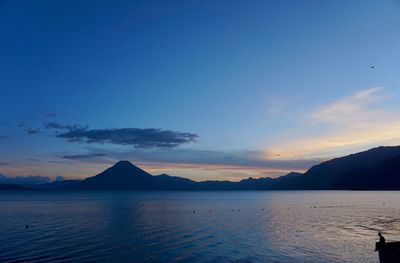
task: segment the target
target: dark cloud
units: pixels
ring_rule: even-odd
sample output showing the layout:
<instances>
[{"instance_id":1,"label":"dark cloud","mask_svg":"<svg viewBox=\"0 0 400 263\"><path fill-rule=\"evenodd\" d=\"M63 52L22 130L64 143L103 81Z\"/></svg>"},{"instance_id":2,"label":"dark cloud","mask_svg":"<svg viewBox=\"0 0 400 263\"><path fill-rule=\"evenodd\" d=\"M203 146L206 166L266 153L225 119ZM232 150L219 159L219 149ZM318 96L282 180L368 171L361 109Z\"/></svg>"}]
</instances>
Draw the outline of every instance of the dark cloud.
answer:
<instances>
[{"instance_id":1,"label":"dark cloud","mask_svg":"<svg viewBox=\"0 0 400 263\"><path fill-rule=\"evenodd\" d=\"M40 133L40 130L38 129L32 128L28 128L24 130L29 134L36 134Z\"/></svg>"},{"instance_id":2,"label":"dark cloud","mask_svg":"<svg viewBox=\"0 0 400 263\"><path fill-rule=\"evenodd\" d=\"M90 154L74 155L66 155L62 156L62 158L67 159L75 160L82 159L90 159L95 158L108 156L106 154L98 153L92 153Z\"/></svg>"},{"instance_id":3,"label":"dark cloud","mask_svg":"<svg viewBox=\"0 0 400 263\"><path fill-rule=\"evenodd\" d=\"M168 149L175 148L183 144L193 142L199 137L197 134L150 128L145 129L137 128L105 129L91 129L87 126L77 125L66 125L55 122L45 122L44 127L48 129L68 130L65 132L61 132L55 133L56 137L65 139L70 142L98 143L102 144L107 143L119 145L130 145L136 148L145 148L149 149L153 148L164 149Z\"/></svg>"},{"instance_id":4,"label":"dark cloud","mask_svg":"<svg viewBox=\"0 0 400 263\"><path fill-rule=\"evenodd\" d=\"M66 125L55 122L45 122L44 125L45 128L48 129L65 129L69 130L80 129L87 129L88 127L89 126L75 125Z\"/></svg>"},{"instance_id":5,"label":"dark cloud","mask_svg":"<svg viewBox=\"0 0 400 263\"><path fill-rule=\"evenodd\" d=\"M16 123L16 126L20 128L23 128L25 132L32 135L35 134L41 133L40 129L35 128L31 128L27 127L26 123L23 121L21 121Z\"/></svg>"},{"instance_id":6,"label":"dark cloud","mask_svg":"<svg viewBox=\"0 0 400 263\"><path fill-rule=\"evenodd\" d=\"M56 133L56 137L65 139L70 142L98 143L102 144L107 143L119 145L129 145L138 148L145 148L149 149L153 148L164 149L168 149L175 148L183 144L193 142L199 137L197 134L150 128L145 129L135 128L107 129L87 129L89 128L76 125L64 125L57 123L45 123L45 127L48 129L66 129L66 132Z\"/></svg>"},{"instance_id":7,"label":"dark cloud","mask_svg":"<svg viewBox=\"0 0 400 263\"><path fill-rule=\"evenodd\" d=\"M52 180L48 177L44 176L31 176L33 175L25 176L18 176L12 177L14 176L8 176L1 174L0 175L0 183L7 184L22 184L20 185L29 184L39 184L48 183Z\"/></svg>"},{"instance_id":8,"label":"dark cloud","mask_svg":"<svg viewBox=\"0 0 400 263\"><path fill-rule=\"evenodd\" d=\"M0 166L9 166L10 164L11 163L4 162L0 162Z\"/></svg>"}]
</instances>

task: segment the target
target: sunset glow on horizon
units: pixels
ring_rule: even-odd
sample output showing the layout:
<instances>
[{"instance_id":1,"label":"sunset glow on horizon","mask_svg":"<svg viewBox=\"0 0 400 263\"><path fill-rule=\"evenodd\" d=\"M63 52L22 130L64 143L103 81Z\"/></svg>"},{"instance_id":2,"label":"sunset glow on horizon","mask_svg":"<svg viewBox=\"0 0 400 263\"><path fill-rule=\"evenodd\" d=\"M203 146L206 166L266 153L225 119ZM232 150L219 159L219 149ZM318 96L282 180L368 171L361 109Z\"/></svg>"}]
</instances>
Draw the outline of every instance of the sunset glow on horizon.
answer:
<instances>
[{"instance_id":1,"label":"sunset glow on horizon","mask_svg":"<svg viewBox=\"0 0 400 263\"><path fill-rule=\"evenodd\" d=\"M0 41L0 174L7 176L39 175L53 179L58 175L71 179L85 178L97 174L120 160L128 160L154 175L164 173L196 180L227 180L238 181L244 178L277 177L293 171L302 172L323 161L380 146L400 145L400 79L397 72L400 67L400 35L394 34L400 27L400 7L396 1L340 1L322 2L252 1L246 4L242 1L154 1L148 2L122 1L115 3L104 1L44 1L39 5L32 1L3 1L0 6L0 32L4 41Z\"/></svg>"}]
</instances>

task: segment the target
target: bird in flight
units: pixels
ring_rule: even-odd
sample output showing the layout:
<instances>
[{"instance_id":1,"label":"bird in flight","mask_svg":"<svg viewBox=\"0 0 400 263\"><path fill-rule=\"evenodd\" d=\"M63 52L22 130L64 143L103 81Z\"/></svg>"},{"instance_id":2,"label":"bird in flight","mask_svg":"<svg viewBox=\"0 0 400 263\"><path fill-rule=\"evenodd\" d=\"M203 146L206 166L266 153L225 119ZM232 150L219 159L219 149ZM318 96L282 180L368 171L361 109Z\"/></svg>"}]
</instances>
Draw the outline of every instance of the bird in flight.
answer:
<instances>
[{"instance_id":1,"label":"bird in flight","mask_svg":"<svg viewBox=\"0 0 400 263\"><path fill-rule=\"evenodd\" d=\"M374 66L369 67L372 69L373 69L376 67Z\"/></svg>"}]
</instances>

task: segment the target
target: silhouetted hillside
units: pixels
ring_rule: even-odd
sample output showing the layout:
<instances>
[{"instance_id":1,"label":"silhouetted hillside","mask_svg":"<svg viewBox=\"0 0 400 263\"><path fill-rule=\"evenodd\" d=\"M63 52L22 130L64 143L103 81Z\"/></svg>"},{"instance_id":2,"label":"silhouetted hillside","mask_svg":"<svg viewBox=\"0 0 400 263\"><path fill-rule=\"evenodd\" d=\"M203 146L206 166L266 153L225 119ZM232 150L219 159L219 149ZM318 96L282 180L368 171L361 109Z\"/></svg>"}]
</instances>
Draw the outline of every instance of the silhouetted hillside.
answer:
<instances>
[{"instance_id":1,"label":"silhouetted hillside","mask_svg":"<svg viewBox=\"0 0 400 263\"><path fill-rule=\"evenodd\" d=\"M17 184L0 184L0 190L26 190L28 189L24 187Z\"/></svg>"},{"instance_id":2,"label":"silhouetted hillside","mask_svg":"<svg viewBox=\"0 0 400 263\"><path fill-rule=\"evenodd\" d=\"M154 176L135 166L128 161L119 161L113 166L109 168L97 175L86 179L68 187L68 189L97 190L195 190L195 182L191 180L184 178L170 176L165 174L157 176Z\"/></svg>"},{"instance_id":3,"label":"silhouetted hillside","mask_svg":"<svg viewBox=\"0 0 400 263\"><path fill-rule=\"evenodd\" d=\"M272 189L310 189L314 190L343 189L377 189L384 188L388 186L400 188L400 184L398 180L400 168L395 161L399 159L400 153L400 146L394 146L392 147L378 147L366 151L327 161L312 167L303 175L292 178L283 178L279 181L274 182ZM397 186L390 183L397 183L397 185Z\"/></svg>"},{"instance_id":4,"label":"silhouetted hillside","mask_svg":"<svg viewBox=\"0 0 400 263\"><path fill-rule=\"evenodd\" d=\"M60 181L56 181L48 183L36 185L24 185L24 186L32 189L45 190L54 190L63 189L67 187L71 187L81 181L82 180L64 180Z\"/></svg>"},{"instance_id":5,"label":"silhouetted hillside","mask_svg":"<svg viewBox=\"0 0 400 263\"><path fill-rule=\"evenodd\" d=\"M339 189L356 189L361 190L365 189L382 190L400 190L400 155L384 161L376 165L371 169L359 169L351 170L338 180L334 186L334 188Z\"/></svg>"},{"instance_id":6,"label":"silhouetted hillside","mask_svg":"<svg viewBox=\"0 0 400 263\"><path fill-rule=\"evenodd\" d=\"M238 182L222 181L209 181L197 182L184 178L170 176L165 174L157 176L153 176L127 161L121 161L98 175L86 179L67 188L74 189L97 190L319 190L342 189L400 189L400 146L395 147L380 147L339 158L336 158L311 167L308 171L303 174L297 173L289 173L288 175L273 179L268 177L256 179L250 178L242 180Z\"/></svg>"},{"instance_id":7,"label":"silhouetted hillside","mask_svg":"<svg viewBox=\"0 0 400 263\"><path fill-rule=\"evenodd\" d=\"M306 190L363 189L400 189L400 146L393 147L380 147L323 162L312 167L303 174L293 172L278 178L252 178L244 179L238 182L222 181L210 181L196 182L185 178L170 176L166 174L154 176L139 168L128 161L121 161L97 175L80 181L76 180L68 180L32 186L29 188L40 189L101 190L139 190L143 191L150 190ZM24 189L30 186L6 185L0 185L0 189Z\"/></svg>"},{"instance_id":8,"label":"silhouetted hillside","mask_svg":"<svg viewBox=\"0 0 400 263\"><path fill-rule=\"evenodd\" d=\"M65 189L94 190L268 190L268 185L275 179L267 178L253 179L251 178L243 180L239 182L221 181L212 181L196 182L185 178L170 176L165 174L154 176L135 166L128 161L119 161L113 166L109 168L97 175L75 183L64 188Z\"/></svg>"}]
</instances>

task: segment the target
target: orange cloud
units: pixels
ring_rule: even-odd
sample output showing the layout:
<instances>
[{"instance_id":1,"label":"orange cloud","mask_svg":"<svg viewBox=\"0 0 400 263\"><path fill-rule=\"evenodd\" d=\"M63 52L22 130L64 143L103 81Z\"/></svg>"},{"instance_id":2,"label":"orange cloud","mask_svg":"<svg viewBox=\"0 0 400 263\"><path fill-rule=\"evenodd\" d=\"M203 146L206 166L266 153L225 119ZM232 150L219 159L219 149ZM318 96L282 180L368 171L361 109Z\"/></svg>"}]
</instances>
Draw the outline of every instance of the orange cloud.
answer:
<instances>
[{"instance_id":1,"label":"orange cloud","mask_svg":"<svg viewBox=\"0 0 400 263\"><path fill-rule=\"evenodd\" d=\"M391 111L376 107L377 103L382 101L387 98L384 93L384 89L380 87L375 87L360 91L349 97L335 102L314 111L305 117L303 124L308 127L320 132L316 135L308 135L300 137L284 139L285 143L279 143L268 148L265 154L266 158L287 158L285 159L304 157L308 158L325 157L329 157L333 155L338 155L364 149L372 146L383 145L395 145L400 143L400 116L398 112Z\"/></svg>"}]
</instances>

